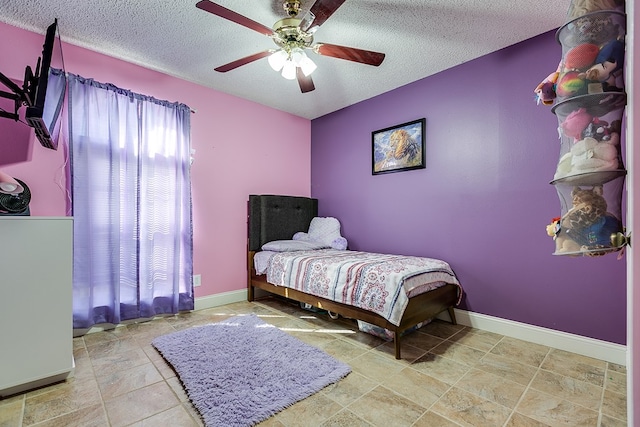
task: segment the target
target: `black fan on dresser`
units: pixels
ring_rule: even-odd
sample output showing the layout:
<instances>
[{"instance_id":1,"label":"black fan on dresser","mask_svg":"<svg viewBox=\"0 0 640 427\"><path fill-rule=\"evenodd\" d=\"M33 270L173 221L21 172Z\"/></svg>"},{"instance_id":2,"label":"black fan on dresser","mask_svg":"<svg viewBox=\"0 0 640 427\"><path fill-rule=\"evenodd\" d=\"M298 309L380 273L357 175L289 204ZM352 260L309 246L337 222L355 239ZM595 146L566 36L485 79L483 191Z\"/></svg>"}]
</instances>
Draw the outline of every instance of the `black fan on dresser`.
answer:
<instances>
[{"instance_id":1,"label":"black fan on dresser","mask_svg":"<svg viewBox=\"0 0 640 427\"><path fill-rule=\"evenodd\" d=\"M4 179L0 178L0 216L20 216L29 215L29 205L31 198L31 193L27 185L22 181L16 178Z\"/></svg>"}]
</instances>

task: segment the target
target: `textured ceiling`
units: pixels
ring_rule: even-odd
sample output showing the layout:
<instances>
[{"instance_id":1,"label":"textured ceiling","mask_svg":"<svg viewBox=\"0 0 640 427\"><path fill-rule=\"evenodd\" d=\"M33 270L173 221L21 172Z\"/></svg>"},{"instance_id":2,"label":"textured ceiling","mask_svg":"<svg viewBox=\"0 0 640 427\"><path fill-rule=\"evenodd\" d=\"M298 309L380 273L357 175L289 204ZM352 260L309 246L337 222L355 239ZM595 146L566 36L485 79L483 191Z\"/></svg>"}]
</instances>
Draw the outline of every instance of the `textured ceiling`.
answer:
<instances>
[{"instance_id":1,"label":"textured ceiling","mask_svg":"<svg viewBox=\"0 0 640 427\"><path fill-rule=\"evenodd\" d=\"M276 46L269 37L194 7L197 0L124 1L119 0L0 0L0 21L41 34L57 17L61 39L65 42L86 48L309 119L321 116L558 27L563 24L571 0L348 0L315 32L314 41L330 43L386 53L385 61L377 67L309 53L319 67L312 75L316 90L302 94L297 82L284 79L270 68L265 58L225 73L215 72L214 68L232 61ZM269 27L285 16L281 0L217 0L216 3ZM312 6L314 0L301 0L303 10L300 16Z\"/></svg>"}]
</instances>

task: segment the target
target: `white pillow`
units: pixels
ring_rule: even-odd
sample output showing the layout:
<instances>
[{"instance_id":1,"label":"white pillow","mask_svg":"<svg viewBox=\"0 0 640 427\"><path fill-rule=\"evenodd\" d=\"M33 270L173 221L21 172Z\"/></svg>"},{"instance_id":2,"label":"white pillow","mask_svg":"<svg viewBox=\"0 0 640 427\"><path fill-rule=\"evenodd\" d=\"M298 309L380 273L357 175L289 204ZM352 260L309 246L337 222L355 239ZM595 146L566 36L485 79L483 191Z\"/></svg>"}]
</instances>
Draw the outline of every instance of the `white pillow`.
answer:
<instances>
[{"instance_id":1,"label":"white pillow","mask_svg":"<svg viewBox=\"0 0 640 427\"><path fill-rule=\"evenodd\" d=\"M326 245L322 243L313 241L291 240L279 240L277 241L272 241L264 244L261 249L265 251L282 252L296 251L313 250L323 249L330 248L330 245Z\"/></svg>"},{"instance_id":2,"label":"white pillow","mask_svg":"<svg viewBox=\"0 0 640 427\"><path fill-rule=\"evenodd\" d=\"M330 247L335 240L341 238L340 229L340 223L335 217L314 217L311 222L309 227L308 234L309 240L322 243Z\"/></svg>"}]
</instances>

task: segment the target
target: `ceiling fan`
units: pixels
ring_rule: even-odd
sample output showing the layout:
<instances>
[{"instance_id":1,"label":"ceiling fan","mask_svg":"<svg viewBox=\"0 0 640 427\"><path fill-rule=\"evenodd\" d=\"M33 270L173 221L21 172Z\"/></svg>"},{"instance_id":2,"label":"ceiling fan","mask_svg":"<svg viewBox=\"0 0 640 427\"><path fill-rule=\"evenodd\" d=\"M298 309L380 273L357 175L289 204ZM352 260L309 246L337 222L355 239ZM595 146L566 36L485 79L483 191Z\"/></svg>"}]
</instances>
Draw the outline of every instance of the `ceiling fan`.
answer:
<instances>
[{"instance_id":1,"label":"ceiling fan","mask_svg":"<svg viewBox=\"0 0 640 427\"><path fill-rule=\"evenodd\" d=\"M213 2L209 0L201 0L195 6L200 9L231 21L263 34L272 38L278 48L256 53L215 68L219 72L226 72L268 56L269 65L276 71L280 71L285 78L298 81L302 93L313 91L315 87L310 75L315 70L316 66L310 58L306 55L305 50L311 50L317 54L356 62L374 66L379 66L385 58L385 54L366 50L325 43L314 43L312 34L347 0L317 0L302 19L297 18L300 11L300 0L285 0L283 6L288 16L278 21L270 28Z\"/></svg>"}]
</instances>

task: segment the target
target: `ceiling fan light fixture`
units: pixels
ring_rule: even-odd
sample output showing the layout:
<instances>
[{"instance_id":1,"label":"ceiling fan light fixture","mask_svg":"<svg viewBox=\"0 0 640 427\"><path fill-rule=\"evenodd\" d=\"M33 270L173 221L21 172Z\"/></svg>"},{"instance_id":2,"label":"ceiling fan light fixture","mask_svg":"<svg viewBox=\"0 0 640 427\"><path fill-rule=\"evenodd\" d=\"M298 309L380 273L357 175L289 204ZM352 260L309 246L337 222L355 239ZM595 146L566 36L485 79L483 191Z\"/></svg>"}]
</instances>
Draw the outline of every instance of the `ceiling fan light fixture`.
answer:
<instances>
[{"instance_id":1,"label":"ceiling fan light fixture","mask_svg":"<svg viewBox=\"0 0 640 427\"><path fill-rule=\"evenodd\" d=\"M302 71L305 76L308 76L314 72L317 67L317 66L306 54L300 64L300 67Z\"/></svg>"},{"instance_id":2,"label":"ceiling fan light fixture","mask_svg":"<svg viewBox=\"0 0 640 427\"><path fill-rule=\"evenodd\" d=\"M301 66L302 61L306 58L307 58L307 56L304 51L300 48L296 47L291 50L291 52L290 57L292 62L297 66Z\"/></svg>"},{"instance_id":3,"label":"ceiling fan light fixture","mask_svg":"<svg viewBox=\"0 0 640 427\"><path fill-rule=\"evenodd\" d=\"M274 71L280 71L283 67L287 61L288 55L286 51L282 49L278 50L268 57L269 66L270 65Z\"/></svg>"},{"instance_id":4,"label":"ceiling fan light fixture","mask_svg":"<svg viewBox=\"0 0 640 427\"><path fill-rule=\"evenodd\" d=\"M282 73L281 73L284 78L290 80L294 80L296 77L296 66L291 60L287 60L284 64L282 69Z\"/></svg>"}]
</instances>

